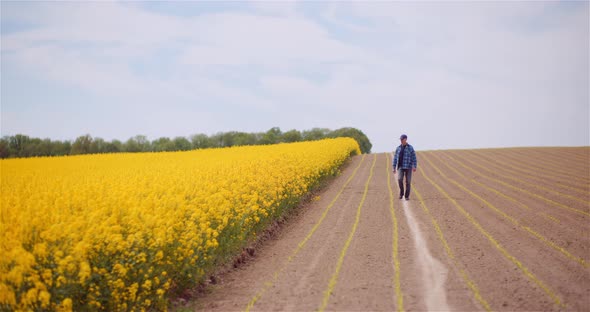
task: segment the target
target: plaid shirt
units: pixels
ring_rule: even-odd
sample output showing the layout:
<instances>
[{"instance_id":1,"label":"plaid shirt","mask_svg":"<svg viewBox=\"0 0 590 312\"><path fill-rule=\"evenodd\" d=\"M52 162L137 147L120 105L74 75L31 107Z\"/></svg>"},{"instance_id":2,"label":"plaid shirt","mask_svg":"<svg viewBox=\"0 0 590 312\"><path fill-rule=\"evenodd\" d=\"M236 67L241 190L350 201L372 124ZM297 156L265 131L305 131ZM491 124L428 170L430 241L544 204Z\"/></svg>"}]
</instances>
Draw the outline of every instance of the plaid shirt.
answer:
<instances>
[{"instance_id":1,"label":"plaid shirt","mask_svg":"<svg viewBox=\"0 0 590 312\"><path fill-rule=\"evenodd\" d=\"M417 168L417 161L416 154L413 147L409 144L407 144L405 148L401 166L397 169L408 169ZM401 145L396 148L394 159L392 164L394 168L396 168L398 164L398 160L401 152L401 148L402 146Z\"/></svg>"}]
</instances>

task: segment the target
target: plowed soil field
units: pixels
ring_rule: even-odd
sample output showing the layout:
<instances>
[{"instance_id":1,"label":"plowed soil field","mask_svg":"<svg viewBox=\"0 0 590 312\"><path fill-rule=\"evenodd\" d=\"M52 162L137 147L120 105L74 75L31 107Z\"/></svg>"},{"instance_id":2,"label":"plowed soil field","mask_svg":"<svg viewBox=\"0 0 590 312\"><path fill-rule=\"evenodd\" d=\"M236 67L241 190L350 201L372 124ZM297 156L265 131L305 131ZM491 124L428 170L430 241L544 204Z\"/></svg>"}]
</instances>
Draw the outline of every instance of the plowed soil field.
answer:
<instances>
[{"instance_id":1,"label":"plowed soil field","mask_svg":"<svg viewBox=\"0 0 590 312\"><path fill-rule=\"evenodd\" d=\"M417 311L590 311L590 147L556 147L434 151L418 152L418 170L414 173L410 200L400 200L396 176L392 173L391 154L373 154L356 156L326 188L270 240L266 241L245 264L221 276L201 294L186 304L176 307L180 310L234 311L390 311L394 310Z\"/></svg>"}]
</instances>

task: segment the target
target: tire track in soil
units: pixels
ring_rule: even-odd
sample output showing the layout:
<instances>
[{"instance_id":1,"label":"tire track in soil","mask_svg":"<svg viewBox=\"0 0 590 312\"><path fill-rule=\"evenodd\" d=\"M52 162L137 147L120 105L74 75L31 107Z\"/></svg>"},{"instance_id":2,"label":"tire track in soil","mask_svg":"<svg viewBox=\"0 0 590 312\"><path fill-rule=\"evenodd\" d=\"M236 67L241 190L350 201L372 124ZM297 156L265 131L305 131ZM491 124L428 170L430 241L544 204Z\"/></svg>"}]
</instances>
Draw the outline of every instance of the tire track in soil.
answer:
<instances>
[{"instance_id":1,"label":"tire track in soil","mask_svg":"<svg viewBox=\"0 0 590 312\"><path fill-rule=\"evenodd\" d=\"M583 159L577 159L573 158L569 159L548 159L545 152L538 152L535 150L522 150L517 149L511 150L507 154L513 155L530 163L530 165L540 169L541 170L559 170L555 173L569 181L573 181L589 190L590 190L590 157ZM544 151L546 149L539 149Z\"/></svg>"},{"instance_id":2,"label":"tire track in soil","mask_svg":"<svg viewBox=\"0 0 590 312\"><path fill-rule=\"evenodd\" d=\"M423 161L423 169L468 211L496 240L500 244L533 273L556 295L561 297L564 306L545 304L544 300L550 303L549 296L537 296L531 291L523 291L524 287L516 287L511 283L503 286L513 290L514 294L518 294L518 301L513 303L507 300L506 304L514 310L526 309L531 310L539 309L546 310L586 310L590 305L590 270L561 255L548 245L539 241L538 237L519 230L488 209L483 204L443 177ZM556 228L556 224L550 224L523 214L520 220L550 240L559 242L564 247L581 257L587 259L590 255L588 251L589 243L588 238L578 238L576 232L586 225L576 220L568 220L562 224L566 227L578 228L573 231L562 232L563 227ZM500 207L502 202L506 202L502 197L473 186L469 186L477 195L485 198L495 206ZM450 176L459 183L465 185L469 184L468 179L460 178L458 173L454 173L449 169L442 172ZM542 201L535 204L528 204L534 211L555 209ZM482 285L484 297L489 298L493 309L498 309L494 299L495 295L490 296L488 291ZM422 154L422 160L430 159L432 155L440 155L439 151ZM462 168L459 163L447 163L456 169ZM519 208L510 210L513 213L525 211ZM468 171L462 171L465 175L473 178ZM494 284L490 276L485 281ZM511 298L512 294L505 294L507 299ZM474 272L474 280L480 274ZM572 214L564 210L559 210L566 214ZM532 302L531 297L539 298ZM485 269L493 269L493 266ZM572 239L574 244L570 245Z\"/></svg>"},{"instance_id":3,"label":"tire track in soil","mask_svg":"<svg viewBox=\"0 0 590 312\"><path fill-rule=\"evenodd\" d=\"M559 202L541 195L542 193L530 189L525 186L519 185L513 185L505 182L497 178L493 178L494 173L489 170L486 170L491 174L485 174L478 170L474 169L473 166L483 168L482 166L477 164L472 160L467 157L463 157L461 158L472 166L467 166L457 161L461 166L493 182L501 184L505 186L527 194L528 195L540 199L557 207L561 209L565 209L577 214L585 219L586 216L590 216L590 214L588 211L588 205L582 205L583 209L580 209L575 206L581 205L578 203L573 203L569 200L558 197L553 197L554 199L559 200ZM455 159L456 157L450 156L451 159ZM512 179L517 180L514 176ZM582 200L578 199L580 201Z\"/></svg>"},{"instance_id":4,"label":"tire track in soil","mask_svg":"<svg viewBox=\"0 0 590 312\"><path fill-rule=\"evenodd\" d=\"M590 270L566 258L501 217L464 190L470 191L508 213L553 241L563 243L573 239L575 231L562 231L569 226L579 230L588 227L579 219L587 219L568 209L561 209L539 198L545 196L538 188L518 186L529 193L523 193L492 180L483 179L449 158L449 152L418 152L420 166L413 179L412 199L408 202L390 197L398 192L396 177L391 174L391 154L356 156L329 185L320 192L320 200L309 202L271 239L258 248L254 257L243 265L219 276L217 284L208 286L204 292L187 305L177 308L182 310L241 311L248 309L250 302L252 311L308 311L320 309L326 297L325 291L340 261L340 269L324 308L333 311L417 311L446 309L460 311L486 310L511 311L517 310L572 311L587 310L590 306ZM589 260L590 240L585 236L568 247L581 252L580 256ZM420 161L421 156L438 164L443 162L461 171L463 176L443 166L439 166L442 176L426 161ZM495 189L521 202L521 206L491 191L483 186ZM433 279L423 278L423 268L444 268L438 273L426 273ZM526 155L543 155L543 149L517 150ZM550 222L540 216L544 212L556 213L556 221ZM467 157L468 153L453 150L452 155L458 158ZM429 301L427 294L433 294L439 289L437 300ZM559 158L559 150L550 150L552 157ZM572 205L573 209L586 211L587 207ZM371 176L372 161L377 161ZM527 219L530 210L536 212Z\"/></svg>"},{"instance_id":5,"label":"tire track in soil","mask_svg":"<svg viewBox=\"0 0 590 312\"><path fill-rule=\"evenodd\" d=\"M508 265L516 269L515 274L521 274L530 281L533 287L538 288L545 293L552 303L559 308L563 308L563 302L559 295L544 282L537 277L527 266L523 264L521 260L517 258L493 235L478 220L486 221L490 219L494 219L495 215L488 213L486 218L480 218L474 217L473 213L476 212L473 208L477 206L466 200L463 196L451 195L448 190L452 188L450 183L446 183L445 179L437 176L436 179L445 181L445 183L433 181L434 174L426 173L421 168L419 171L424 178L441 194L452 204L453 208L457 210L461 216L460 220L469 225L476 230L476 235L484 237L489 243L482 246L489 252L501 255L504 259L508 261ZM459 201L465 201L461 205ZM543 303L547 304L549 302L545 301ZM499 225L504 224L500 221ZM506 261L501 262L506 264Z\"/></svg>"},{"instance_id":6,"label":"tire track in soil","mask_svg":"<svg viewBox=\"0 0 590 312\"><path fill-rule=\"evenodd\" d=\"M577 217L568 210L554 208L564 208L563 204L555 202L546 198L517 187L514 185L503 183L493 178L502 178L498 176L488 177L477 171L467 166L462 162L444 152L436 152L428 152L427 155L433 155L447 166L451 166L456 170L460 170L477 184L482 185L487 189L494 189L501 198L504 195L513 199L517 199L518 205L516 207L527 209L534 215L539 214L545 218L554 222L561 226L578 232L577 237L588 238L588 232L584 229L588 227L585 219ZM584 207L579 204L573 207L583 210Z\"/></svg>"},{"instance_id":7,"label":"tire track in soil","mask_svg":"<svg viewBox=\"0 0 590 312\"><path fill-rule=\"evenodd\" d=\"M505 210L497 207L484 198L467 188L456 180L450 178L435 165L431 161L428 157L422 157L425 159L429 166L433 167L438 174L455 185L455 186L459 188L481 202L490 209L494 211L499 217L512 223L516 227L521 229L526 234L530 234L539 240L539 242L545 244L569 259L578 263L585 268L589 267L586 259L573 255L563 247L557 245L549 240L541 234L522 222L525 218L513 217L510 213L506 213ZM465 180L466 179L463 175L461 179ZM479 192L477 193L481 194L484 192Z\"/></svg>"},{"instance_id":8,"label":"tire track in soil","mask_svg":"<svg viewBox=\"0 0 590 312\"><path fill-rule=\"evenodd\" d=\"M541 185L541 178L535 178L535 181L530 181L526 178L523 178L521 174L515 172L523 170L517 169L512 169L511 166L500 166L486 157L470 150L470 156L475 158L479 168L483 169L485 171L498 173L506 178L521 184L527 185L530 188L538 189L547 193L556 195L562 198L566 197L570 200L581 202L582 204L589 205L588 194L579 194L585 190L576 188L577 194L571 194L571 189L563 190L555 189L560 186L556 183L551 183L552 188L545 187ZM513 176L517 174L518 178Z\"/></svg>"},{"instance_id":9,"label":"tire track in soil","mask_svg":"<svg viewBox=\"0 0 590 312\"><path fill-rule=\"evenodd\" d=\"M174 308L190 309L197 311L241 311L246 310L253 298L261 293L265 295L269 282L283 277L279 272L294 258L294 254L302 242L313 232L312 237L317 234L318 223L336 222L342 212L341 206L350 204L355 198L355 194L351 191L358 182L367 164L365 155L353 157L351 163L343 169L341 174L331 182L330 186L323 189L319 194L320 200L311 202L300 208L300 212L291 218L275 236L268 240L256 250L255 256L249 261L237 268L220 275L215 285L208 285L206 291L198 294L188 303ZM321 222L324 214L326 220Z\"/></svg>"},{"instance_id":10,"label":"tire track in soil","mask_svg":"<svg viewBox=\"0 0 590 312\"><path fill-rule=\"evenodd\" d=\"M355 275L353 269L346 270L347 274L353 272L353 279L344 277L342 279L346 281L347 288L341 292L346 295L340 298L333 296L345 258L347 257L347 253L353 240L358 243L357 232L362 214L364 204L369 190L369 186L374 174L377 155L375 155L370 171L369 177L366 182L361 200L356 210L355 221L351 228L347 239L343 246L329 282L323 293L324 294L322 302L317 311L324 311L331 302L339 303L337 299L343 300L349 298L349 294L352 292L357 294L357 298L363 296L360 293L370 288L374 291L364 294L370 296L385 289L386 293L377 295L377 299L388 298L387 294L393 294L391 287L389 293L387 288L380 285L371 285L371 282L378 283L381 279L374 279L370 275L381 268L388 268L387 264L375 265L370 261L364 261L360 260L363 256L351 256L352 259L362 261L361 263L355 263L354 268L363 267L361 274ZM367 306L367 301L363 302L362 307L372 310L391 310L391 307L381 307L379 303L384 300L371 300L370 297L368 301L371 305ZM344 303L346 309L355 309L355 307L349 303ZM373 255L374 249L368 255L369 259ZM375 243L369 237L369 243ZM381 259L388 259L385 257L378 257ZM373 268L367 271L367 267ZM360 238L367 238L367 236L363 236ZM391 272L390 276L394 274Z\"/></svg>"},{"instance_id":11,"label":"tire track in soil","mask_svg":"<svg viewBox=\"0 0 590 312\"><path fill-rule=\"evenodd\" d=\"M313 236L326 217L329 212L347 186L355 176L361 164L358 166L342 187L339 193L334 198L327 207L312 229L308 232L306 237L302 241L297 244L297 246L293 252L287 259L283 266L273 274L272 280L266 281L263 288L259 291L256 294L250 301L245 311L249 311L266 291L269 287L274 286L274 284L289 264ZM302 275L294 290L297 292L303 289L306 280L309 280L313 271L319 263L327 248L327 244L323 244L315 255L312 256L311 264ZM336 232L331 232L328 237L327 241L334 241ZM336 224L341 224L344 216L344 214L339 214ZM345 203L348 203L351 197L347 195L347 199ZM362 161L364 161L366 155L364 155Z\"/></svg>"},{"instance_id":12,"label":"tire track in soil","mask_svg":"<svg viewBox=\"0 0 590 312\"><path fill-rule=\"evenodd\" d=\"M493 150L489 152L478 152L482 155L485 155L497 162L503 165L507 165L513 168L519 168L523 171L538 178L551 178L556 184L567 187L574 187L586 194L590 191L588 182L585 177L562 173L561 170L553 170L557 167L554 165L548 167L544 167L534 162L528 162L522 159L522 157L518 157L518 154L513 151L507 152L499 150ZM572 166L578 166L580 163L573 163Z\"/></svg>"},{"instance_id":13,"label":"tire track in soil","mask_svg":"<svg viewBox=\"0 0 590 312\"><path fill-rule=\"evenodd\" d=\"M423 211L430 220L434 231L437 235L440 243L444 248L447 258L451 264L456 274L462 278L464 285L471 291L473 298L482 308L468 308L470 309L463 308L463 310L480 310L484 309L487 311L491 311L491 309L488 302L483 298L477 285L470 277L468 273L457 257L455 251L451 248L439 223L434 216L431 211L425 203L424 197L423 197L416 187L413 192L414 192L419 201ZM450 295L449 297L456 298L457 296Z\"/></svg>"},{"instance_id":14,"label":"tire track in soil","mask_svg":"<svg viewBox=\"0 0 590 312\"><path fill-rule=\"evenodd\" d=\"M263 296L251 307L251 311L288 310L315 310L321 301L325 284L333 267L337 261L339 252L349 228L353 225L355 217L355 209L360 202L365 182L369 179L369 172L372 162L367 158L359 171L349 185L344 188L345 201L338 201L314 234L309 239L305 247L300 249L299 253L288 262L280 277L264 296Z\"/></svg>"},{"instance_id":15,"label":"tire track in soil","mask_svg":"<svg viewBox=\"0 0 590 312\"><path fill-rule=\"evenodd\" d=\"M520 159L512 158L509 154L496 151L472 151L473 154L483 159L488 168L495 168L496 171L500 170L506 173L515 172L525 181L535 184L544 181L548 182L554 187L558 187L568 194L579 197L588 199L590 195L590 190L586 187L580 186L580 182L577 185L566 182L575 178L571 176L566 177L558 175L558 171L553 169L553 167L540 169L531 167L529 163L522 162Z\"/></svg>"},{"instance_id":16,"label":"tire track in soil","mask_svg":"<svg viewBox=\"0 0 590 312\"><path fill-rule=\"evenodd\" d=\"M575 175L582 169L582 172L587 172L590 168L590 147L575 147L571 148L565 147L550 147L548 148L523 148L509 149L510 151L514 151L522 157L526 159L545 164L547 168L552 168L565 167L570 174ZM570 166L570 164L578 164L575 166ZM586 176L587 179L590 179L590 176Z\"/></svg>"},{"instance_id":17,"label":"tire track in soil","mask_svg":"<svg viewBox=\"0 0 590 312\"><path fill-rule=\"evenodd\" d=\"M474 203L480 202L480 207L474 205L470 212L487 231L532 273L541 281L544 281L548 288L553 290L555 295L560 297L565 305L569 304L578 305L588 294L588 288L584 286L584 282L590 280L590 270L588 270L588 262L581 258L588 255L588 240L575 241L577 238L568 238L576 242L570 246L559 242L555 243L553 237L558 236L552 228L534 223L524 216L520 221L496 212L493 216L484 212L489 209L494 210L499 208L502 201L489 197L482 206L481 203L482 197L487 197L485 193L478 189L471 191L461 185L462 180L458 179L454 182L445 176L446 172L440 172L433 166L434 170L441 176L450 181L458 187L458 191L462 191L477 199ZM566 283L570 287L566 292L560 291ZM430 162L430 156L422 155L423 160Z\"/></svg>"},{"instance_id":18,"label":"tire track in soil","mask_svg":"<svg viewBox=\"0 0 590 312\"><path fill-rule=\"evenodd\" d=\"M453 166L449 161L442 158L440 153L427 153L428 157L432 156L435 162L440 165L443 171L455 177L459 177L469 189L502 207L519 221L537 231L541 231L548 237L550 241L559 245L574 249L575 252L581 255L587 255L589 251L587 248L590 244L590 238L587 232L582 229L572 225L577 222L563 222L572 217L568 214L563 221L559 219L565 216L556 217L556 211L551 211L551 208L545 207L536 202L527 199L520 196L511 190L500 187L496 188L477 181L477 176L470 176L468 172L459 173L458 166Z\"/></svg>"},{"instance_id":19,"label":"tire track in soil","mask_svg":"<svg viewBox=\"0 0 590 312\"><path fill-rule=\"evenodd\" d=\"M448 269L440 262L431 255L427 244L422 235L422 233L414 217L408 201L402 201L403 210L408 222L416 248L416 258L419 264L423 283L422 292L422 297L424 298L427 310L432 311L436 310L445 311L451 311L446 299L447 295L445 286L448 273Z\"/></svg>"}]
</instances>

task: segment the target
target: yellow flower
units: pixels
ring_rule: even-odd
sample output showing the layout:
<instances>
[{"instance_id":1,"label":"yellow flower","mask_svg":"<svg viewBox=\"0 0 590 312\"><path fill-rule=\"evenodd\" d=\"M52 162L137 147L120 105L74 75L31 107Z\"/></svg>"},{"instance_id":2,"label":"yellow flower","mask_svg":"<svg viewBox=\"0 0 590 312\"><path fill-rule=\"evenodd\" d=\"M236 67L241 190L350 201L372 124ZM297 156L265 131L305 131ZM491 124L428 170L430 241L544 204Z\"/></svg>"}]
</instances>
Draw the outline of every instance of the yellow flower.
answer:
<instances>
[{"instance_id":1,"label":"yellow flower","mask_svg":"<svg viewBox=\"0 0 590 312\"><path fill-rule=\"evenodd\" d=\"M142 287L144 290L148 290L151 289L152 283L150 280L146 280L143 284Z\"/></svg>"},{"instance_id":2,"label":"yellow flower","mask_svg":"<svg viewBox=\"0 0 590 312\"><path fill-rule=\"evenodd\" d=\"M48 307L50 302L51 296L49 292L45 291L41 291L39 294L39 300L41 303L41 307L44 308Z\"/></svg>"},{"instance_id":3,"label":"yellow flower","mask_svg":"<svg viewBox=\"0 0 590 312\"><path fill-rule=\"evenodd\" d=\"M73 301L69 298L67 298L63 300L57 310L61 312L61 311L66 312L71 312L73 307L72 302Z\"/></svg>"},{"instance_id":4,"label":"yellow flower","mask_svg":"<svg viewBox=\"0 0 590 312\"><path fill-rule=\"evenodd\" d=\"M88 302L76 302L76 308L83 310L107 309L124 310L139 310L142 304L151 309L152 302L159 302L173 284L196 282L205 277L215 264L231 255L230 246L239 246L245 241L255 238L262 224L279 215L287 205L295 202L322 179L335 173L351 154L360 153L359 145L350 137L318 141L264 146L251 146L164 153L130 153L0 160L2 188L0 222L0 304L6 305L8 310L34 310L40 308L50 310L70 311L74 308L72 298L61 301L50 293L64 293L77 300L77 293L88 292ZM109 303L108 307L101 306L102 299Z\"/></svg>"},{"instance_id":5,"label":"yellow flower","mask_svg":"<svg viewBox=\"0 0 590 312\"><path fill-rule=\"evenodd\" d=\"M0 282L0 304L12 306L16 306L16 299L15 292L11 289L10 289L8 285L5 284Z\"/></svg>"},{"instance_id":6,"label":"yellow flower","mask_svg":"<svg viewBox=\"0 0 590 312\"><path fill-rule=\"evenodd\" d=\"M91 269L89 263L85 261L80 263L80 266L78 274L80 283L82 283L82 284L89 278L91 273Z\"/></svg>"},{"instance_id":7,"label":"yellow flower","mask_svg":"<svg viewBox=\"0 0 590 312\"><path fill-rule=\"evenodd\" d=\"M164 256L162 251L160 250L156 253L155 260L155 261L159 261L164 258L162 257Z\"/></svg>"}]
</instances>

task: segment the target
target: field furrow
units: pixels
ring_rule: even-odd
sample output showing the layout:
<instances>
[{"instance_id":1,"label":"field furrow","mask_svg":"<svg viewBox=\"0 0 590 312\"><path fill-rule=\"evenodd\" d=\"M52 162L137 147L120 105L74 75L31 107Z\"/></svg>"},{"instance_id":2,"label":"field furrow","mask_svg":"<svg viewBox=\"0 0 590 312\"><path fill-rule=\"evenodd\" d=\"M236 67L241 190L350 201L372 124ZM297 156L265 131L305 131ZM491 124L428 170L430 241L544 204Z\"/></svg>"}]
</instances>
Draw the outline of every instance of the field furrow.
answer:
<instances>
[{"instance_id":1,"label":"field furrow","mask_svg":"<svg viewBox=\"0 0 590 312\"><path fill-rule=\"evenodd\" d=\"M458 172L455 172L461 177L459 180L448 178L446 174L439 169L427 156L423 154L422 157L428 164L434 168L436 172L444 178L449 180L457 187L482 203L486 207L492 210L499 216L501 220L508 221L513 225L521 230L523 234L529 234L540 241L539 243L545 244L569 259L578 263L587 269L588 265L588 261L578 256L572 255L566 248L555 243L549 240L532 227L526 224L528 217L526 214L519 214L512 212L509 208L505 209L500 205L495 205L490 202L497 202L495 196L486 196L485 191L476 186L472 186L469 180L463 175ZM454 168L448 167L452 170Z\"/></svg>"},{"instance_id":2,"label":"field furrow","mask_svg":"<svg viewBox=\"0 0 590 312\"><path fill-rule=\"evenodd\" d=\"M499 183L505 187L517 190L531 197L538 199L558 208L567 210L583 217L585 221L590 214L588 202L584 199L572 196L555 191L543 186L537 185L530 183L524 182L519 178L509 174L502 174L494 171L477 162L477 160L470 158L469 154L459 156L456 152L447 152L448 157L455 160L460 166L494 183ZM504 180L510 180L510 183L504 182Z\"/></svg>"},{"instance_id":3,"label":"field furrow","mask_svg":"<svg viewBox=\"0 0 590 312\"><path fill-rule=\"evenodd\" d=\"M496 170L502 170L505 172L512 172L518 175L523 179L534 184L546 182L559 189L563 190L567 193L584 198L590 198L590 190L588 187L584 188L579 187L580 183L575 184L576 181L571 182L574 177L559 176L556 174L559 170L553 170L545 168L535 168L526 163L522 162L518 159L508 157L509 153L502 153L494 150L484 153L480 151L473 153L479 155L483 159L485 164Z\"/></svg>"},{"instance_id":4,"label":"field furrow","mask_svg":"<svg viewBox=\"0 0 590 312\"><path fill-rule=\"evenodd\" d=\"M535 167L522 166L520 171L506 165L518 152L512 149L469 151L438 151L418 152L419 168L414 174L412 195L409 201L398 199L396 175L391 174L391 154L376 155L376 166L363 165L353 182L354 188L344 190L343 197L350 198L350 202L335 202L340 206L341 216L327 214L325 224L327 232L311 239L284 273L271 275L278 281L264 283L257 278L273 267L271 260L281 253L273 246L268 247L252 265L258 268L250 272L239 272L239 278L217 288L213 295L199 298L199 310L224 310L232 306L241 307L246 301L233 297L220 306L215 303L227 293L223 290L246 285L249 279L267 288L266 295L256 304L247 307L252 310L322 310L347 311L373 310L520 311L581 311L590 306L590 242L588 223L588 208L582 194L557 185L561 177L555 176L544 180ZM300 227L305 227L306 221L287 229L279 242L291 238L295 247ZM578 180L567 181L572 188L583 189L587 176L578 173ZM517 151L528 157L542 155L542 150L526 148ZM281 255L273 261L281 262ZM577 160L569 155L568 161Z\"/></svg>"},{"instance_id":5,"label":"field furrow","mask_svg":"<svg viewBox=\"0 0 590 312\"><path fill-rule=\"evenodd\" d=\"M248 168L253 173L243 182L236 177L212 190L208 196L181 186L195 180L189 174L176 181L166 171L182 172L183 161L173 166L161 159L156 167L163 167L154 177L167 178L177 183L157 184L137 176L128 185L140 185L131 198L123 193L110 194L118 183L100 185L90 177L79 180L83 186L99 185L91 191L97 196L52 202L63 212L78 213L82 203L95 208L119 202L125 207L133 207L134 201L143 200L141 211L127 208L111 209L110 231L121 230L117 225L133 218L150 221L147 229L135 227L137 233L168 230L172 239L180 239L175 245L154 248L134 246L150 253L146 261L153 265L166 265L167 281L174 281L176 267L193 269L200 276L190 275L202 285L168 297L172 303L166 307L162 291L156 289L157 305L144 301L133 305L128 291L119 293L118 304L183 311L434 311L586 311L590 305L590 205L586 191L590 177L588 161L589 148L535 148L417 151L418 167L413 174L410 200L399 199L398 174L392 173L392 154L353 155L339 170L335 170L353 152L342 140L332 147L337 153L318 163L327 166L324 175L334 175L324 187L314 188L305 201L293 206L282 222L264 228L253 226L278 204L270 199L285 200L294 184L276 184L281 169L274 166L286 166L300 184L308 181L298 175L304 167L317 172L310 163L294 158L281 163L286 154L274 149L274 159L263 158L255 153L235 158L234 167L249 156ZM224 216L244 232L244 225L229 217L235 213L230 203L239 204L239 199L250 200L242 209L252 230L265 236L244 248L238 257L219 262L216 268L210 260L207 272L199 270L204 257L221 259L233 236L222 231ZM194 218L182 204L200 196L211 203L228 204L218 224ZM201 229L208 254L196 245L201 263L178 263L167 254L179 256L192 253L184 236L190 229ZM17 281L15 272L25 267L22 258L20 267L1 262L4 275L0 290L0 306L9 299L7 288ZM229 190L254 180L271 190L264 199L233 194ZM146 268L138 264L118 262L106 270L107 277L123 276L124 270ZM48 222L66 226L68 232L93 229L66 223L67 217L58 215L47 218ZM167 214L148 220L149 212L164 204L171 216L181 214L162 226ZM35 174L25 173L18 181L36 181L22 191L31 193L33 188L51 179L35 180ZM44 299L30 291L21 295L21 304L15 310L25 310L26 303ZM127 226L125 234L108 236L120 244L138 239ZM26 206L32 199L13 197L2 199L8 204ZM139 163L130 162L119 170L147 173ZM13 244L27 229L21 217L17 232L11 232ZM35 257L55 253L57 244L49 254L34 244L32 252ZM83 286L80 273L68 275L72 285ZM200 162L190 163L193 154L174 155L194 166L206 166ZM77 270L84 267L69 264L58 252L64 269ZM130 280L122 285L107 283L118 290L136 286ZM292 153L302 152L304 145L282 146ZM546 171L546 167L558 166L562 161L567 164L562 171ZM38 240L58 230L55 225L41 236L29 235ZM149 283L138 286L143 297L148 296ZM158 250L165 250L167 263L158 262ZM105 297L101 297L105 306L123 308ZM62 279L58 276L52 282L63 293ZM3 205L3 230L7 231L7 210ZM119 196L116 201L101 201L99 196ZM40 192L36 199L54 196L52 192ZM3 177L13 177L19 171L13 170L9 175L3 170ZM316 147L307 157L320 153L321 146ZM204 171L207 179L217 178L212 172ZM49 308L62 309L63 305L50 303ZM70 194L64 184L57 191ZM48 278L47 272L40 272L39 279ZM89 219L100 220L96 214L88 214ZM70 249L81 251L80 243ZM262 172L257 164L266 164ZM33 209L24 209L32 217ZM254 179L267 172L264 179ZM179 223L186 216L189 222ZM300 189L296 196L304 196Z\"/></svg>"}]
</instances>

